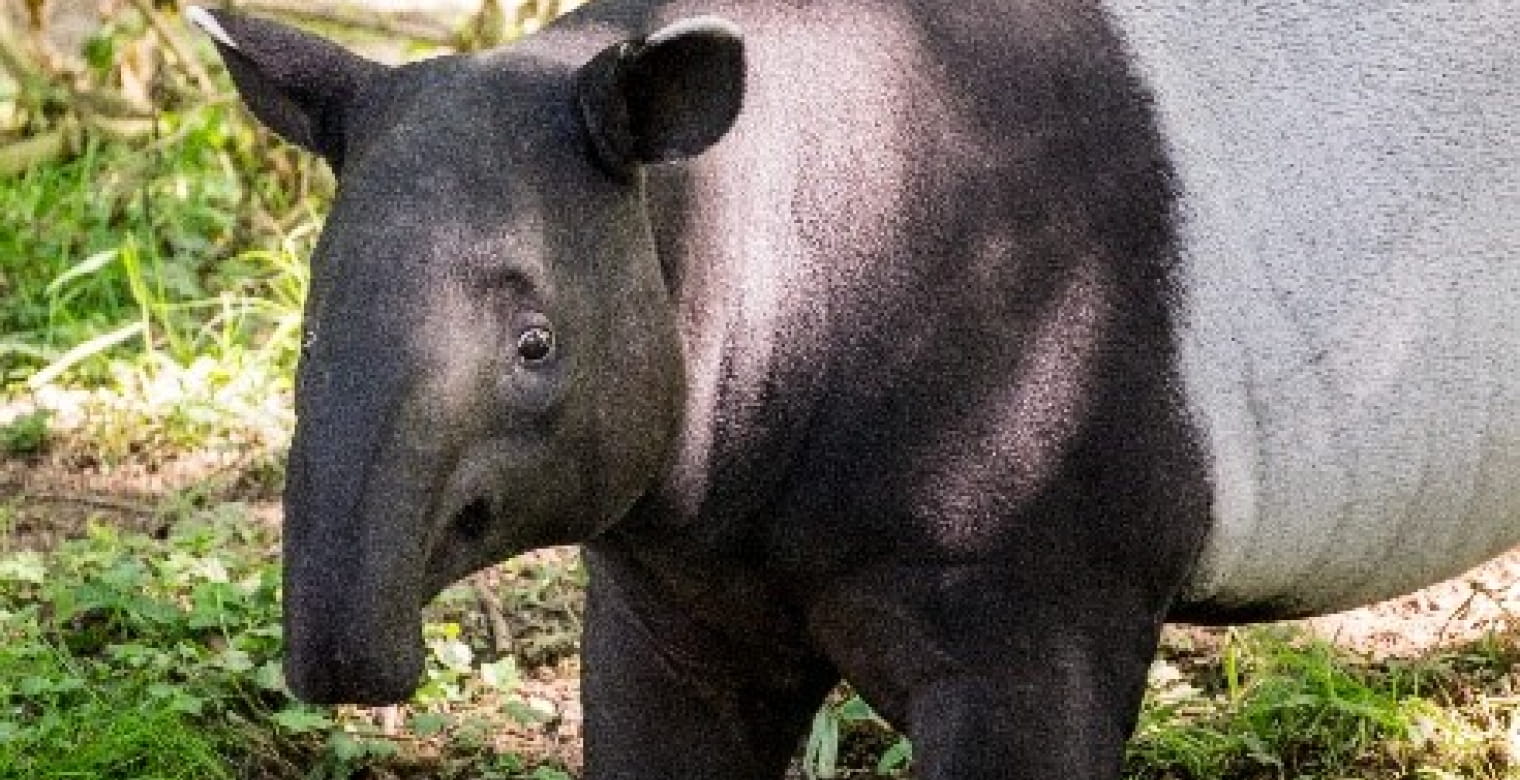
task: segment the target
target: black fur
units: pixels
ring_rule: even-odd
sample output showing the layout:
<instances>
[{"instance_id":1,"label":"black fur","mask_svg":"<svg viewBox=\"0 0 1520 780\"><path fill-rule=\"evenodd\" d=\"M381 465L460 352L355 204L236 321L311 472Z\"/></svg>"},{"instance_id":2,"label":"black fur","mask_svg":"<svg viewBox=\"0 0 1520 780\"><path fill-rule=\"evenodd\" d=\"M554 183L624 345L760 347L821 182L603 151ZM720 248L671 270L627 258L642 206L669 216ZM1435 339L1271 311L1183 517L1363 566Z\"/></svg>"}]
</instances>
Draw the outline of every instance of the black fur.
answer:
<instances>
[{"instance_id":1,"label":"black fur","mask_svg":"<svg viewBox=\"0 0 1520 780\"><path fill-rule=\"evenodd\" d=\"M585 649L588 778L778 778L825 692L842 675L915 740L920 778L1116 778L1160 628L1208 526L1208 480L1174 370L1170 175L1146 96L1098 4L1082 0L950 3L922 0L648 2L613 0L585 8L526 41L485 57L440 60L379 75L347 114L342 190L315 261L315 344L305 357L287 503L287 602L293 683L309 699L378 701L406 695L418 670L416 609L440 586L472 569L537 544L584 541L591 574ZM685 15L721 13L745 30L744 108L722 142L689 162L609 176L585 144L587 79L604 86L609 52ZM600 155L649 161L698 153L728 126L721 113L676 107L644 121L696 140L656 153L613 140ZM559 363L530 375L502 358L519 323L535 316L558 327ZM457 532L460 511L487 506L492 520L484 534ZM734 74L689 73L704 92L735 85ZM679 79L681 56L659 78Z\"/></svg>"},{"instance_id":2,"label":"black fur","mask_svg":"<svg viewBox=\"0 0 1520 780\"><path fill-rule=\"evenodd\" d=\"M232 50L217 40L217 47L236 85L257 117L277 134L324 157L336 172L342 168L346 112L362 87L377 78L384 69L380 65L353 54L324 39L260 19L214 11L210 13L240 47Z\"/></svg>"}]
</instances>

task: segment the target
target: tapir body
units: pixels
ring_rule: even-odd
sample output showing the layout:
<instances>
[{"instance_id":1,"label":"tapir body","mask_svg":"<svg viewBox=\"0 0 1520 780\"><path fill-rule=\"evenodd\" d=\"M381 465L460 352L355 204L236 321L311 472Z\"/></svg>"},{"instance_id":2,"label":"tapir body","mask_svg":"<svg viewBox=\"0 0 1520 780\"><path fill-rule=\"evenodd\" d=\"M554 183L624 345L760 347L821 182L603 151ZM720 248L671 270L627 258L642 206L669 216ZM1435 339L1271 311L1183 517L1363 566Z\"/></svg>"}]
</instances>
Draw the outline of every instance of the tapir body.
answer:
<instances>
[{"instance_id":1,"label":"tapir body","mask_svg":"<svg viewBox=\"0 0 1520 780\"><path fill-rule=\"evenodd\" d=\"M601 0L504 49L386 69L303 34L235 15L199 13L255 115L330 160L341 186L314 262L285 509L287 674L296 693L317 701L389 701L409 695L421 667L419 607L453 578L534 545L583 542L590 574L584 652L588 778L778 778L823 696L842 676L913 739L920 778L1116 778L1161 624L1168 618L1214 621L1305 615L1393 595L1462 570L1520 540L1520 112L1520 6L1499 0L1465 3L825 0Z\"/></svg>"}]
</instances>

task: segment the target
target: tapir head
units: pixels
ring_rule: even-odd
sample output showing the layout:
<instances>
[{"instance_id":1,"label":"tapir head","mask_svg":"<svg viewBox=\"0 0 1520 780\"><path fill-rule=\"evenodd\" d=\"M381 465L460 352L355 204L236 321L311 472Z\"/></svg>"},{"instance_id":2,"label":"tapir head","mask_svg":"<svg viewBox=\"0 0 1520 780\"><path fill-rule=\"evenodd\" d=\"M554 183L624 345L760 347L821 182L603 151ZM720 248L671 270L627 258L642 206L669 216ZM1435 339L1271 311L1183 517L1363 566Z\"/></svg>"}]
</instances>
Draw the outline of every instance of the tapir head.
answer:
<instances>
[{"instance_id":1,"label":"tapir head","mask_svg":"<svg viewBox=\"0 0 1520 780\"><path fill-rule=\"evenodd\" d=\"M272 23L222 12L191 9L191 18L214 39L248 107L277 134L324 157L338 175L338 193L315 254L296 394L298 420L289 460L284 529L286 674L294 693L310 701L380 703L409 697L423 669L420 608L443 587L473 570L529 548L585 540L607 530L661 476L678 429L684 381L674 306L661 272L645 204L642 165L693 156L721 138L739 112L744 70L741 42L733 26L716 19L689 19L645 37L624 41L590 25L582 38L561 33L564 50L527 46L390 68L359 57L323 39Z\"/></svg>"}]
</instances>

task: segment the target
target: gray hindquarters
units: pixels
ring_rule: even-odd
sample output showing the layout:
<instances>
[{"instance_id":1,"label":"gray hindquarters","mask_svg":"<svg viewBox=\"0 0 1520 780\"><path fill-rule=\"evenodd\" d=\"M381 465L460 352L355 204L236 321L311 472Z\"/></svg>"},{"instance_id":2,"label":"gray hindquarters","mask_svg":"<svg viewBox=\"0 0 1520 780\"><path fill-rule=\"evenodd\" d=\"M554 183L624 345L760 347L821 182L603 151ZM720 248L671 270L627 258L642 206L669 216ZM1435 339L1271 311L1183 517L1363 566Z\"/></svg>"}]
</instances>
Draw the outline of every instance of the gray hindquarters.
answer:
<instances>
[{"instance_id":1,"label":"gray hindquarters","mask_svg":"<svg viewBox=\"0 0 1520 780\"><path fill-rule=\"evenodd\" d=\"M1215 488L1213 527L1183 609L1203 615L1268 615L1331 610L1398 594L1458 572L1520 541L1520 250L1520 6L1501 0L1467 3L1286 2L1241 4L1108 0L1153 97L1180 186L1182 316L1178 345L1185 387L1209 451Z\"/></svg>"}]
</instances>

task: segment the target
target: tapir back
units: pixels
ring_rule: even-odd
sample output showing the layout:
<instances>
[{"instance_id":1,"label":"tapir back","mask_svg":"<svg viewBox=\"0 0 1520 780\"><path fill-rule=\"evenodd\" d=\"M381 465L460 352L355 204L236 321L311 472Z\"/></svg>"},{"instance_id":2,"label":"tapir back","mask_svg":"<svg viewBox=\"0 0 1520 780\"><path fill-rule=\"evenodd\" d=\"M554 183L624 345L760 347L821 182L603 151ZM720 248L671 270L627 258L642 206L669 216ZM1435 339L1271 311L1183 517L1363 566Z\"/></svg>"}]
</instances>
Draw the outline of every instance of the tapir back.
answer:
<instances>
[{"instance_id":1,"label":"tapir back","mask_svg":"<svg viewBox=\"0 0 1520 780\"><path fill-rule=\"evenodd\" d=\"M1323 611L1394 595L1458 572L1520 541L1520 138L1520 6L1509 2L1425 3L1296 2L1236 4L1109 0L1151 92L1180 186L1181 375L1212 463L1215 519L1183 612L1230 617Z\"/></svg>"}]
</instances>

